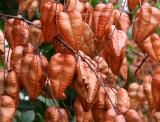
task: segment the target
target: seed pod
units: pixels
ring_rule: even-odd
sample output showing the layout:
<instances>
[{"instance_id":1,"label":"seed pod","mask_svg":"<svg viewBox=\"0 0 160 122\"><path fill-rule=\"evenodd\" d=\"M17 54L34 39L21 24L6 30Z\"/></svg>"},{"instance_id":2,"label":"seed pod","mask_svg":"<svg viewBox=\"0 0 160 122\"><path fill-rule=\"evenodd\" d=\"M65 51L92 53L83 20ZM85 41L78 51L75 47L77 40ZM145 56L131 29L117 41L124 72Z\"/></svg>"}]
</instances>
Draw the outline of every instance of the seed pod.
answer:
<instances>
[{"instance_id":1,"label":"seed pod","mask_svg":"<svg viewBox=\"0 0 160 122\"><path fill-rule=\"evenodd\" d=\"M4 35L1 29L0 32L0 54L1 56L4 52L4 42L5 40Z\"/></svg>"},{"instance_id":2,"label":"seed pod","mask_svg":"<svg viewBox=\"0 0 160 122\"><path fill-rule=\"evenodd\" d=\"M84 9L84 3L83 3L78 0L67 0L66 4L66 8L67 10L65 11L69 12L73 11L77 11L82 13Z\"/></svg>"},{"instance_id":3,"label":"seed pod","mask_svg":"<svg viewBox=\"0 0 160 122\"><path fill-rule=\"evenodd\" d=\"M30 39L30 43L36 47L38 47L43 43L44 39L43 38L43 34L41 29L36 27L32 25L30 25L30 36L31 34ZM39 26L40 27L41 27L41 23L40 20L34 20L32 23L35 25Z\"/></svg>"},{"instance_id":4,"label":"seed pod","mask_svg":"<svg viewBox=\"0 0 160 122\"><path fill-rule=\"evenodd\" d=\"M92 22L92 15L93 9L89 2L86 2L84 6L84 9L82 14L83 20L83 21L89 25L90 26Z\"/></svg>"},{"instance_id":5,"label":"seed pod","mask_svg":"<svg viewBox=\"0 0 160 122\"><path fill-rule=\"evenodd\" d=\"M125 89L121 88L119 90L118 88L117 95L117 105L116 105L119 110L123 113L127 111L130 107L130 99L128 95L128 93Z\"/></svg>"},{"instance_id":6,"label":"seed pod","mask_svg":"<svg viewBox=\"0 0 160 122\"><path fill-rule=\"evenodd\" d=\"M105 115L104 122L113 122L116 116L116 112L114 108L112 108L108 109L105 113Z\"/></svg>"},{"instance_id":7,"label":"seed pod","mask_svg":"<svg viewBox=\"0 0 160 122\"><path fill-rule=\"evenodd\" d=\"M26 10L27 12L28 18L31 20L33 17L35 13L38 8L38 0L27 0Z\"/></svg>"},{"instance_id":8,"label":"seed pod","mask_svg":"<svg viewBox=\"0 0 160 122\"><path fill-rule=\"evenodd\" d=\"M151 82L152 86L152 92L153 98L155 105L155 109L158 110L160 109L160 103L159 105L160 99L160 94L159 96L160 86L160 78L159 80L160 74L160 68L158 67L155 69L154 70L152 77L152 84Z\"/></svg>"},{"instance_id":9,"label":"seed pod","mask_svg":"<svg viewBox=\"0 0 160 122\"><path fill-rule=\"evenodd\" d=\"M47 59L43 56L42 55L40 56L31 54L27 54L22 60L21 69L20 71L21 75L20 77L27 92L29 96L30 100L34 100L39 95L46 80L46 76L44 70L45 70L47 65L48 65Z\"/></svg>"},{"instance_id":10,"label":"seed pod","mask_svg":"<svg viewBox=\"0 0 160 122\"><path fill-rule=\"evenodd\" d=\"M6 82L4 82L8 72L7 70L1 69L0 72L0 95L3 95L5 92L5 88L4 83Z\"/></svg>"},{"instance_id":11,"label":"seed pod","mask_svg":"<svg viewBox=\"0 0 160 122\"><path fill-rule=\"evenodd\" d=\"M154 32L158 26L160 21L160 10L158 10L158 9L154 7L149 7L151 6L147 3L144 3L138 11L137 11L135 19L133 25L132 34L134 41L138 44L140 44L142 42L153 33L154 33Z\"/></svg>"},{"instance_id":12,"label":"seed pod","mask_svg":"<svg viewBox=\"0 0 160 122\"><path fill-rule=\"evenodd\" d=\"M88 111L90 107L91 107L94 102L96 95L97 92L99 87L98 81L96 75L94 71L96 71L96 68L94 64L96 64L90 57L86 56L83 52L79 51L79 52L82 57L79 57L78 55L78 60L76 70L77 75L77 79L75 83L74 81L74 89L76 93L77 93L80 98L80 101L84 110L84 111ZM85 63L82 58L83 56L85 60L86 59L87 59ZM91 67L89 67L87 63L89 63ZM98 76L100 75L98 74L97 74ZM92 70L91 68L92 66Z\"/></svg>"},{"instance_id":13,"label":"seed pod","mask_svg":"<svg viewBox=\"0 0 160 122\"><path fill-rule=\"evenodd\" d=\"M62 12L58 14L57 19L57 26L60 33L60 34L69 46L76 50L79 50L80 46L81 39L83 34L83 22L82 17L80 12L76 11L72 11L67 13L66 12Z\"/></svg>"},{"instance_id":14,"label":"seed pod","mask_svg":"<svg viewBox=\"0 0 160 122\"><path fill-rule=\"evenodd\" d=\"M74 105L73 105L76 118L76 122L92 122L92 115L91 111L85 112L82 107L81 102L80 104L79 98L76 98L75 102L74 100Z\"/></svg>"},{"instance_id":15,"label":"seed pod","mask_svg":"<svg viewBox=\"0 0 160 122\"><path fill-rule=\"evenodd\" d=\"M134 9L136 6L137 5L140 3L143 4L141 3L145 0L127 0L129 10L131 11L134 10Z\"/></svg>"},{"instance_id":16,"label":"seed pod","mask_svg":"<svg viewBox=\"0 0 160 122\"><path fill-rule=\"evenodd\" d=\"M115 10L114 17L115 25L116 25L118 29L123 30L125 32L127 32L130 25L130 22L128 14L124 12L121 13L119 10Z\"/></svg>"},{"instance_id":17,"label":"seed pod","mask_svg":"<svg viewBox=\"0 0 160 122\"><path fill-rule=\"evenodd\" d=\"M42 7L40 19L43 33L44 38L44 42L48 43L52 41L53 41L54 37L57 35L56 20L56 14L62 11L63 9L63 5L60 3L55 3L51 1L49 1L45 2L43 5L42 3Z\"/></svg>"},{"instance_id":18,"label":"seed pod","mask_svg":"<svg viewBox=\"0 0 160 122\"><path fill-rule=\"evenodd\" d=\"M28 24L20 20L16 19L10 19L6 21L4 30L5 36L6 40L7 39L9 46L9 47L13 49L15 47L20 45L23 46L29 39L29 28Z\"/></svg>"},{"instance_id":19,"label":"seed pod","mask_svg":"<svg viewBox=\"0 0 160 122\"><path fill-rule=\"evenodd\" d=\"M16 76L16 72L12 71L8 73L5 80L5 91L8 96L12 97L15 102L16 107L17 106L19 98L19 91L20 89L18 81Z\"/></svg>"},{"instance_id":20,"label":"seed pod","mask_svg":"<svg viewBox=\"0 0 160 122\"><path fill-rule=\"evenodd\" d=\"M127 42L127 36L124 31L118 30L114 27L116 26L111 26L108 30L108 35L106 37L107 42L106 45L104 53L104 57L106 60L108 64L108 65L112 71L115 75L118 75L124 59L125 57L125 50Z\"/></svg>"},{"instance_id":21,"label":"seed pod","mask_svg":"<svg viewBox=\"0 0 160 122\"><path fill-rule=\"evenodd\" d=\"M142 122L142 119L141 118L135 110L131 109L130 109L126 111L124 115L126 120L126 122Z\"/></svg>"},{"instance_id":22,"label":"seed pod","mask_svg":"<svg viewBox=\"0 0 160 122\"><path fill-rule=\"evenodd\" d=\"M52 57L49 65L48 68L49 77L50 77L51 88L53 95L56 99L65 99L66 97L65 93L64 93L67 88L71 85L73 76L75 72L76 64L75 58L72 55L68 54L65 55L65 54L58 53L53 56Z\"/></svg>"},{"instance_id":23,"label":"seed pod","mask_svg":"<svg viewBox=\"0 0 160 122\"><path fill-rule=\"evenodd\" d=\"M64 111L66 110L62 108L48 107L46 111L45 112L45 122L68 122L68 116L66 111Z\"/></svg>"},{"instance_id":24,"label":"seed pod","mask_svg":"<svg viewBox=\"0 0 160 122\"><path fill-rule=\"evenodd\" d=\"M151 87L152 81L152 76L150 75L146 75L144 78L143 82L144 92L146 96L150 109L151 112L155 107L154 100L153 102L152 89L152 85Z\"/></svg>"},{"instance_id":25,"label":"seed pod","mask_svg":"<svg viewBox=\"0 0 160 122\"><path fill-rule=\"evenodd\" d=\"M114 122L128 122L126 121L124 116L120 114L121 115L116 115L115 120L114 118Z\"/></svg>"},{"instance_id":26,"label":"seed pod","mask_svg":"<svg viewBox=\"0 0 160 122\"><path fill-rule=\"evenodd\" d=\"M101 41L105 36L106 31L111 24L113 23L114 17L113 7L111 3L105 4L99 3L101 4L97 4L93 13L93 29L95 33L95 35L98 41Z\"/></svg>"},{"instance_id":27,"label":"seed pod","mask_svg":"<svg viewBox=\"0 0 160 122\"><path fill-rule=\"evenodd\" d=\"M24 45L23 50L23 56L27 55L28 54L34 54L35 50L35 49L32 44L28 43Z\"/></svg>"},{"instance_id":28,"label":"seed pod","mask_svg":"<svg viewBox=\"0 0 160 122\"><path fill-rule=\"evenodd\" d=\"M87 55L93 57L94 53L94 42L93 33L89 25L85 23L83 25L83 35L81 39L80 46L80 50L82 51Z\"/></svg>"},{"instance_id":29,"label":"seed pod","mask_svg":"<svg viewBox=\"0 0 160 122\"><path fill-rule=\"evenodd\" d=\"M0 122L12 122L14 115L16 111L15 103L13 99L11 97L7 96L0 96Z\"/></svg>"}]
</instances>

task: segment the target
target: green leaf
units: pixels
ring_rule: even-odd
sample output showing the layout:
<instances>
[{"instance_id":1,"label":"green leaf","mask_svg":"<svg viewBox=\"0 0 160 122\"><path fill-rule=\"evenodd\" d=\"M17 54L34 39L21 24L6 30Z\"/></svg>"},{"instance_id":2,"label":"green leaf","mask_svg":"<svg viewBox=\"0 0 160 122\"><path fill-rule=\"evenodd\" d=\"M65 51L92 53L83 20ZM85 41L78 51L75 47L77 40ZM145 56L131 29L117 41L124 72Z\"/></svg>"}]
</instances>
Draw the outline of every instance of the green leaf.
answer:
<instances>
[{"instance_id":1,"label":"green leaf","mask_svg":"<svg viewBox=\"0 0 160 122\"><path fill-rule=\"evenodd\" d=\"M25 111L27 112L23 112L20 119L21 122L33 122L33 121L35 117L35 115L34 111Z\"/></svg>"}]
</instances>

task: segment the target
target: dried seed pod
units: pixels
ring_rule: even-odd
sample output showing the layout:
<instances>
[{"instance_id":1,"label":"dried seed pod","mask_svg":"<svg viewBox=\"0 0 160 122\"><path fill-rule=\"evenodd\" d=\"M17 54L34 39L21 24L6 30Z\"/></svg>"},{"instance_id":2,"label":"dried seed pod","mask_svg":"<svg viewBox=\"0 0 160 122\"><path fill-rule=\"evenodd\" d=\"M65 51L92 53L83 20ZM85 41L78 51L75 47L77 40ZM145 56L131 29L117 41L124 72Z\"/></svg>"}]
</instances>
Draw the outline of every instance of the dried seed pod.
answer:
<instances>
[{"instance_id":1,"label":"dried seed pod","mask_svg":"<svg viewBox=\"0 0 160 122\"><path fill-rule=\"evenodd\" d=\"M4 70L5 69L0 69L0 95L3 95L5 93L4 82L7 75L8 71Z\"/></svg>"},{"instance_id":2,"label":"dried seed pod","mask_svg":"<svg viewBox=\"0 0 160 122\"><path fill-rule=\"evenodd\" d=\"M77 97L74 102L74 105L73 105L76 118L76 122L92 122L92 115L91 111L85 112L83 109L78 97Z\"/></svg>"},{"instance_id":3,"label":"dried seed pod","mask_svg":"<svg viewBox=\"0 0 160 122\"><path fill-rule=\"evenodd\" d=\"M62 108L48 107L46 111L45 112L45 122L68 122L68 116L66 111L64 111L66 110Z\"/></svg>"},{"instance_id":4,"label":"dried seed pod","mask_svg":"<svg viewBox=\"0 0 160 122\"><path fill-rule=\"evenodd\" d=\"M32 25L30 25L30 43L33 45L35 45L35 47L39 47L43 42L44 41L43 34L41 29L36 27ZM35 25L39 26L40 27L41 27L41 23L40 20L34 20L32 23Z\"/></svg>"},{"instance_id":5,"label":"dried seed pod","mask_svg":"<svg viewBox=\"0 0 160 122\"><path fill-rule=\"evenodd\" d=\"M83 19L83 21L89 25L90 26L92 22L92 15L93 9L89 2L86 2L84 8L82 15Z\"/></svg>"},{"instance_id":6,"label":"dried seed pod","mask_svg":"<svg viewBox=\"0 0 160 122\"><path fill-rule=\"evenodd\" d=\"M4 30L5 36L5 37L7 40L10 48L12 48L12 49L17 46L21 45L23 46L29 39L29 28L28 24L21 20L15 19L10 19L6 21Z\"/></svg>"},{"instance_id":7,"label":"dried seed pod","mask_svg":"<svg viewBox=\"0 0 160 122\"><path fill-rule=\"evenodd\" d=\"M104 122L113 122L116 116L116 112L114 108L112 108L108 109L105 113L105 115Z\"/></svg>"},{"instance_id":8,"label":"dried seed pod","mask_svg":"<svg viewBox=\"0 0 160 122\"><path fill-rule=\"evenodd\" d=\"M21 70L20 69L21 76L20 76L22 83L23 81L23 84L29 96L30 100L34 100L39 95L46 80L46 76L44 70L45 70L47 65L48 65L47 59L43 56L42 55L40 56L38 55L28 54L22 59Z\"/></svg>"},{"instance_id":9,"label":"dried seed pod","mask_svg":"<svg viewBox=\"0 0 160 122\"><path fill-rule=\"evenodd\" d=\"M35 13L38 8L38 0L27 0L27 3L26 8L27 14L29 19L32 19Z\"/></svg>"},{"instance_id":10,"label":"dried seed pod","mask_svg":"<svg viewBox=\"0 0 160 122\"><path fill-rule=\"evenodd\" d=\"M34 54L35 50L35 49L32 44L28 43L24 45L23 50L23 56L25 56L27 54Z\"/></svg>"},{"instance_id":11,"label":"dried seed pod","mask_svg":"<svg viewBox=\"0 0 160 122\"><path fill-rule=\"evenodd\" d=\"M74 82L74 89L75 91L78 95L80 99L80 101L84 110L84 111L88 111L89 109L92 105L93 104L96 97L96 94L98 90L99 86L97 76L99 77L99 73L95 74L96 68L94 64L96 64L90 57L86 56L83 52L79 51L79 52L81 56L82 57L78 56L78 60L76 69L77 75L77 80L78 81ZM85 62L83 61L82 56L85 60L86 58ZM91 65L89 66L88 67L88 62Z\"/></svg>"},{"instance_id":12,"label":"dried seed pod","mask_svg":"<svg viewBox=\"0 0 160 122\"><path fill-rule=\"evenodd\" d=\"M144 92L146 96L150 109L151 112L155 107L154 100L153 102L152 89L152 85L151 87L152 81L152 76L150 75L146 75L144 78L143 82Z\"/></svg>"},{"instance_id":13,"label":"dried seed pod","mask_svg":"<svg viewBox=\"0 0 160 122\"><path fill-rule=\"evenodd\" d=\"M160 121L160 112L155 112L155 117L157 121L158 122Z\"/></svg>"},{"instance_id":14,"label":"dried seed pod","mask_svg":"<svg viewBox=\"0 0 160 122\"><path fill-rule=\"evenodd\" d=\"M125 32L127 32L130 25L130 22L128 14L124 12L121 13L119 10L115 10L114 16L114 20L115 24L116 25L118 29L123 30Z\"/></svg>"},{"instance_id":15,"label":"dried seed pod","mask_svg":"<svg viewBox=\"0 0 160 122\"><path fill-rule=\"evenodd\" d=\"M111 26L108 30L108 35L106 37L107 42L106 45L104 53L104 57L106 60L108 64L108 65L112 71L115 75L118 75L123 62L125 57L125 50L127 42L127 36L124 31L118 30L114 27L116 26Z\"/></svg>"},{"instance_id":16,"label":"dried seed pod","mask_svg":"<svg viewBox=\"0 0 160 122\"><path fill-rule=\"evenodd\" d=\"M155 68L152 76L152 80L151 84L152 88L152 92L153 98L155 105L156 110L160 110L160 106L159 101L160 103L160 97L159 93L160 89L160 77L159 79L160 75L160 69L158 66L156 69Z\"/></svg>"},{"instance_id":17,"label":"dried seed pod","mask_svg":"<svg viewBox=\"0 0 160 122\"><path fill-rule=\"evenodd\" d=\"M75 57L70 54L64 54L58 53L53 56L52 57L49 65L48 68L49 78L50 76L51 89L53 93L53 96L57 99L65 99L66 97L65 93L64 93L67 88L71 85L73 76L75 72L76 64Z\"/></svg>"},{"instance_id":18,"label":"dried seed pod","mask_svg":"<svg viewBox=\"0 0 160 122\"><path fill-rule=\"evenodd\" d=\"M144 0L127 0L129 10L131 11L134 10L134 9L136 6L137 5L140 3L141 5Z\"/></svg>"},{"instance_id":19,"label":"dried seed pod","mask_svg":"<svg viewBox=\"0 0 160 122\"><path fill-rule=\"evenodd\" d=\"M15 103L13 99L11 97L7 96L0 96L0 122L12 122L14 115L16 111Z\"/></svg>"},{"instance_id":20,"label":"dried seed pod","mask_svg":"<svg viewBox=\"0 0 160 122\"><path fill-rule=\"evenodd\" d=\"M56 14L62 11L63 9L63 5L60 3L55 3L51 1L48 1L43 4L42 5L41 15L40 17L42 29L44 38L44 42L50 43L49 42L53 41L54 37L57 35L56 20Z\"/></svg>"},{"instance_id":21,"label":"dried seed pod","mask_svg":"<svg viewBox=\"0 0 160 122\"><path fill-rule=\"evenodd\" d=\"M1 29L0 31L0 55L4 53L4 42L5 40L4 35Z\"/></svg>"},{"instance_id":22,"label":"dried seed pod","mask_svg":"<svg viewBox=\"0 0 160 122\"><path fill-rule=\"evenodd\" d=\"M20 73L19 75L21 65L21 61L23 57L23 52L22 54L23 50L23 47L21 46L16 46L12 51L10 61L11 66L13 71L15 71L17 75L17 79L19 79L19 77Z\"/></svg>"},{"instance_id":23,"label":"dried seed pod","mask_svg":"<svg viewBox=\"0 0 160 122\"><path fill-rule=\"evenodd\" d=\"M97 4L93 13L93 29L95 33L95 35L98 41L101 41L105 36L107 28L113 23L114 17L114 13L112 3L105 4L99 3L101 4Z\"/></svg>"},{"instance_id":24,"label":"dried seed pod","mask_svg":"<svg viewBox=\"0 0 160 122\"><path fill-rule=\"evenodd\" d=\"M83 34L83 22L82 17L80 12L76 11L72 11L67 13L66 12L62 12L58 14L57 19L57 26L60 33L60 34L69 46L73 48L74 49L79 50L80 46L81 39Z\"/></svg>"},{"instance_id":25,"label":"dried seed pod","mask_svg":"<svg viewBox=\"0 0 160 122\"><path fill-rule=\"evenodd\" d=\"M93 57L94 53L94 42L93 33L89 25L85 23L83 25L83 35L81 39L80 46L80 50L84 52L86 55L91 56Z\"/></svg>"},{"instance_id":26,"label":"dried seed pod","mask_svg":"<svg viewBox=\"0 0 160 122\"><path fill-rule=\"evenodd\" d=\"M116 115L115 120L114 118L114 122L127 122L125 119L124 115L119 114L121 115Z\"/></svg>"},{"instance_id":27,"label":"dried seed pod","mask_svg":"<svg viewBox=\"0 0 160 122\"><path fill-rule=\"evenodd\" d=\"M19 91L20 89L16 74L16 72L12 71L8 73L5 80L5 89L6 95L10 96L11 97L12 97L15 102L16 107L17 106L19 98Z\"/></svg>"},{"instance_id":28,"label":"dried seed pod","mask_svg":"<svg viewBox=\"0 0 160 122\"><path fill-rule=\"evenodd\" d=\"M141 118L135 110L131 109L127 110L124 114L126 121L127 122L142 122L142 119Z\"/></svg>"},{"instance_id":29,"label":"dried seed pod","mask_svg":"<svg viewBox=\"0 0 160 122\"><path fill-rule=\"evenodd\" d=\"M160 21L160 10L158 10L158 9L154 7L149 7L151 6L147 3L144 3L138 11L137 11L134 23L133 22L132 34L134 41L138 44L140 44L142 42L153 33L154 33L154 32L158 26Z\"/></svg>"},{"instance_id":30,"label":"dried seed pod","mask_svg":"<svg viewBox=\"0 0 160 122\"><path fill-rule=\"evenodd\" d=\"M138 44L138 45L143 52L148 54L150 57L156 61L160 61L160 52L159 54L160 50L160 47L159 49L160 45L160 40L159 35L154 33L155 34L153 34L143 41L142 43Z\"/></svg>"},{"instance_id":31,"label":"dried seed pod","mask_svg":"<svg viewBox=\"0 0 160 122\"><path fill-rule=\"evenodd\" d=\"M127 111L130 107L130 99L128 95L128 93L125 89L121 88L119 90L118 88L117 95L117 108L123 113Z\"/></svg>"},{"instance_id":32,"label":"dried seed pod","mask_svg":"<svg viewBox=\"0 0 160 122\"><path fill-rule=\"evenodd\" d=\"M67 0L66 5L66 7L67 11L66 9L67 12L76 11L74 10L81 12L82 13L84 9L85 6L84 3L83 3L78 0Z\"/></svg>"}]
</instances>

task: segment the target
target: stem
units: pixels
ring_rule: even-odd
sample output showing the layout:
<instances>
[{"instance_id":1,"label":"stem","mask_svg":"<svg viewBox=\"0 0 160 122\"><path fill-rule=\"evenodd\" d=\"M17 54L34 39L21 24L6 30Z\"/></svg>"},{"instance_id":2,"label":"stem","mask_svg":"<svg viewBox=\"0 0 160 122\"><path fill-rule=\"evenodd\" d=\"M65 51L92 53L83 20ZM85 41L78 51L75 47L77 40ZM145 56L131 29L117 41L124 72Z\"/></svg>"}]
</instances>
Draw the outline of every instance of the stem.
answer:
<instances>
[{"instance_id":1,"label":"stem","mask_svg":"<svg viewBox=\"0 0 160 122\"><path fill-rule=\"evenodd\" d=\"M136 70L134 74L136 75L136 74L144 63L147 59L149 56L148 55L145 57L144 58Z\"/></svg>"}]
</instances>

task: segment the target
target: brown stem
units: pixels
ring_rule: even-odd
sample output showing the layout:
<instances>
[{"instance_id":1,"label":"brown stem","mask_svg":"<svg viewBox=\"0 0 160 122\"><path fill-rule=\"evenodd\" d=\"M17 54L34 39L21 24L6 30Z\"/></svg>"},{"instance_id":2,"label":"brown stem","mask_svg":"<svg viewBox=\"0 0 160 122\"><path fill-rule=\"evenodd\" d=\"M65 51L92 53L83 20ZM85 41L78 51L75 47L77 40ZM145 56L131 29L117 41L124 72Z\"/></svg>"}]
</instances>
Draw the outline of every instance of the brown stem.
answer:
<instances>
[{"instance_id":1,"label":"brown stem","mask_svg":"<svg viewBox=\"0 0 160 122\"><path fill-rule=\"evenodd\" d=\"M147 59L149 56L148 55L145 57L144 58L134 73L136 76L136 74L144 63Z\"/></svg>"}]
</instances>

